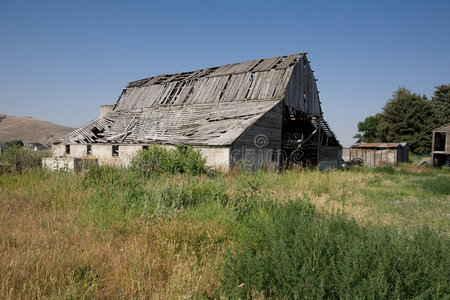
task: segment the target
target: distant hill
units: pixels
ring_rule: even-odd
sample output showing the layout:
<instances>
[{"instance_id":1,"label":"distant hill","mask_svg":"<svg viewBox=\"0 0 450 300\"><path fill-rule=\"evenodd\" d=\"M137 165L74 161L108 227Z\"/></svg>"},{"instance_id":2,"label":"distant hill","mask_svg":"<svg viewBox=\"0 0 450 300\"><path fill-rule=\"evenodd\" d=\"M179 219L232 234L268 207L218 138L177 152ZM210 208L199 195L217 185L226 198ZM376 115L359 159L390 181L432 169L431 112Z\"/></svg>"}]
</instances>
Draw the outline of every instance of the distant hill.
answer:
<instances>
[{"instance_id":1,"label":"distant hill","mask_svg":"<svg viewBox=\"0 0 450 300\"><path fill-rule=\"evenodd\" d=\"M9 116L4 114L0 114L0 142L4 142L14 140L20 140L25 143L36 142L43 144L49 144L52 138L63 135L75 129L74 128L55 124L45 121L35 119L31 117L21 117Z\"/></svg>"}]
</instances>

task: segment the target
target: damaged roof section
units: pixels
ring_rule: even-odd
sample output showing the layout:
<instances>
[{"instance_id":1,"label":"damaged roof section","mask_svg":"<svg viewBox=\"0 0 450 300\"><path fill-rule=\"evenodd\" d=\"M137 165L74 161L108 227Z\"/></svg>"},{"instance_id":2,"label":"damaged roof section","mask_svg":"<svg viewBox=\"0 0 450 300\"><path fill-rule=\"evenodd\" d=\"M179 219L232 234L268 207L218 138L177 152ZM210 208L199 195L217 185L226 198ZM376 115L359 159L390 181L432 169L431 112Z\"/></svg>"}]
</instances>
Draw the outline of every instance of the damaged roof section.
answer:
<instances>
[{"instance_id":1,"label":"damaged roof section","mask_svg":"<svg viewBox=\"0 0 450 300\"><path fill-rule=\"evenodd\" d=\"M208 104L213 104L236 101L265 100L278 99L283 96L294 66L303 57L303 53L244 62L188 72L166 75L161 75L136 81L129 83L115 109L116 111L140 109L165 105Z\"/></svg>"},{"instance_id":2,"label":"damaged roof section","mask_svg":"<svg viewBox=\"0 0 450 300\"><path fill-rule=\"evenodd\" d=\"M112 111L103 118L99 118L55 141L55 143L83 144L96 143L129 144L143 144L155 142L165 144L208 145L216 145L223 146L232 144L244 131L281 100L263 101L241 103L238 107L232 103L225 103L218 105L166 107L161 107L137 111Z\"/></svg>"},{"instance_id":3,"label":"damaged roof section","mask_svg":"<svg viewBox=\"0 0 450 300\"><path fill-rule=\"evenodd\" d=\"M311 121L314 126L316 129L320 127L321 129L332 142L333 140L333 144L339 145L340 147L340 143L339 141L332 130L331 129L329 125L323 118L318 118L320 119L312 119Z\"/></svg>"},{"instance_id":4,"label":"damaged roof section","mask_svg":"<svg viewBox=\"0 0 450 300\"><path fill-rule=\"evenodd\" d=\"M314 76L304 52L295 54L231 64L188 72L160 75L131 82L126 87L115 104L108 107L107 114L54 141L56 143L74 144L78 143L145 144L151 143L220 146L230 145L250 128L261 117L270 115L264 123L261 134L266 134L277 125L278 120L282 120L283 109L276 115L266 114L278 103L302 112L309 119L318 119L317 124L313 124L316 128L321 128L328 137L335 139L334 134L322 117L322 112Z\"/></svg>"}]
</instances>

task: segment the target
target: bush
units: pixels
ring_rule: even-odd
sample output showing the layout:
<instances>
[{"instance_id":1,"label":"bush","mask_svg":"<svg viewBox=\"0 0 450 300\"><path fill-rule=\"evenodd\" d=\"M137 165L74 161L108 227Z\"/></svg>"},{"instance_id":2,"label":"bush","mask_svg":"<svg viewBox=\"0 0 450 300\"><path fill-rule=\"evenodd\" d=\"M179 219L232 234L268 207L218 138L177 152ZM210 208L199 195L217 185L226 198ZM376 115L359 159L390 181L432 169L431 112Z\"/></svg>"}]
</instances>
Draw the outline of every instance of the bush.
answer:
<instances>
[{"instance_id":1,"label":"bush","mask_svg":"<svg viewBox=\"0 0 450 300\"><path fill-rule=\"evenodd\" d=\"M131 169L147 174L162 173L187 173L195 175L202 174L205 170L206 159L202 157L201 153L197 150L195 150L190 146L177 146L173 149L167 149L158 145L151 145L148 149L142 150L135 156L131 162Z\"/></svg>"},{"instance_id":2,"label":"bush","mask_svg":"<svg viewBox=\"0 0 450 300\"><path fill-rule=\"evenodd\" d=\"M35 151L25 148L19 144L11 143L6 145L2 152L0 156L0 162L4 164L8 165L11 171L21 171L25 169L30 168L40 167L42 164L42 158L50 156L50 153L46 151Z\"/></svg>"},{"instance_id":3,"label":"bush","mask_svg":"<svg viewBox=\"0 0 450 300\"><path fill-rule=\"evenodd\" d=\"M440 298L450 293L450 275L448 267L450 261L448 240L425 228L409 239L385 227L361 226L340 214L327 216L316 212L311 205L298 200L279 207L272 203L265 203L260 214L252 214L248 219L249 230L253 233L253 242L249 243L242 249L229 252L227 260L223 267L222 282L220 296L245 299L260 296L279 299L328 298L340 299L373 298L381 299L392 298L408 299L418 297L427 298Z\"/></svg>"}]
</instances>

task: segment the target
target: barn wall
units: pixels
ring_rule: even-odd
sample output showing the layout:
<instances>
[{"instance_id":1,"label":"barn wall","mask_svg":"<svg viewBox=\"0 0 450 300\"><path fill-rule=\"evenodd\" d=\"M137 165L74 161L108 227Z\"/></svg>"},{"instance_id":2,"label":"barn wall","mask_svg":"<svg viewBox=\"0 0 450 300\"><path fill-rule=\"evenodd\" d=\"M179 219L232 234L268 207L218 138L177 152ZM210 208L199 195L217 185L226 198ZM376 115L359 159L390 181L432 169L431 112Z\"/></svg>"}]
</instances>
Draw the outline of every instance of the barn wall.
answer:
<instances>
[{"instance_id":1,"label":"barn wall","mask_svg":"<svg viewBox=\"0 0 450 300\"><path fill-rule=\"evenodd\" d=\"M339 147L322 147L319 151L319 163L318 165L320 170L331 168L341 168L342 164L342 149Z\"/></svg>"},{"instance_id":2,"label":"barn wall","mask_svg":"<svg viewBox=\"0 0 450 300\"><path fill-rule=\"evenodd\" d=\"M242 135L232 144L234 149L245 147L264 148L281 149L282 131L282 101L274 107L265 114L258 120Z\"/></svg>"},{"instance_id":3,"label":"barn wall","mask_svg":"<svg viewBox=\"0 0 450 300\"><path fill-rule=\"evenodd\" d=\"M265 148L247 147L242 147L232 148L230 155L231 162L231 166L240 167L247 169L256 169L265 166L276 168L280 165L279 156L278 154L280 150L278 149Z\"/></svg>"},{"instance_id":4,"label":"barn wall","mask_svg":"<svg viewBox=\"0 0 450 300\"><path fill-rule=\"evenodd\" d=\"M286 105L319 117L321 111L317 87L313 73L306 58L299 61L295 66L285 92L285 98L284 100Z\"/></svg>"}]
</instances>

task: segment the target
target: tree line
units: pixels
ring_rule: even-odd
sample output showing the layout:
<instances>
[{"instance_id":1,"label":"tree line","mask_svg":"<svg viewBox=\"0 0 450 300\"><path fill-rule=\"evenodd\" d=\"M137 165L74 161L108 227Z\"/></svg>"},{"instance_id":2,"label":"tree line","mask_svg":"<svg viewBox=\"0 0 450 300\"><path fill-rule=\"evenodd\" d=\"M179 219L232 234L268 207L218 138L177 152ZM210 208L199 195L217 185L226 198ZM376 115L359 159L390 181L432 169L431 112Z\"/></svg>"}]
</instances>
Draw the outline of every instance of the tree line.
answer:
<instances>
[{"instance_id":1,"label":"tree line","mask_svg":"<svg viewBox=\"0 0 450 300\"><path fill-rule=\"evenodd\" d=\"M432 136L431 131L436 128L450 123L450 84L436 86L432 97L430 100L424 95L417 94L404 87L399 87L393 94L392 98L388 100L380 112L372 116L367 117L364 121L358 123L358 132L353 138L359 138L361 142L366 142L370 143L377 142L407 142L412 153L419 155L427 154L431 152Z\"/></svg>"}]
</instances>

